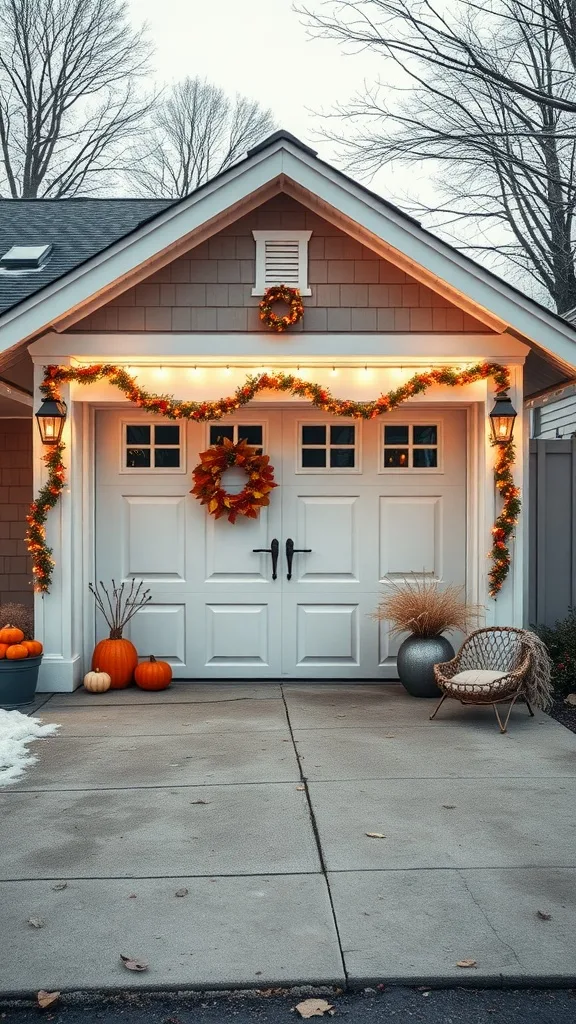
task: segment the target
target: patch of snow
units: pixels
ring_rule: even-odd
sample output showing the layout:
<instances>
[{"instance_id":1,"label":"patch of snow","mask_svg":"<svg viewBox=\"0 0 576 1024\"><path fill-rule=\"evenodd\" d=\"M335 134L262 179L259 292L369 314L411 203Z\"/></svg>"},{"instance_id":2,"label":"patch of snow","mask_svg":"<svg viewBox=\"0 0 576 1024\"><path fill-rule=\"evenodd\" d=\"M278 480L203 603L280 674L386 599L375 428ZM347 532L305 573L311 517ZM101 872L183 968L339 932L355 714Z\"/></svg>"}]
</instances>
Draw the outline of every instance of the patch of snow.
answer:
<instances>
[{"instance_id":1,"label":"patch of snow","mask_svg":"<svg viewBox=\"0 0 576 1024\"><path fill-rule=\"evenodd\" d=\"M25 769L36 762L37 757L28 752L27 745L33 740L53 735L61 727L57 725L43 725L39 719L30 717L16 710L9 711L0 709L0 786L8 785L21 777L24 773Z\"/></svg>"}]
</instances>

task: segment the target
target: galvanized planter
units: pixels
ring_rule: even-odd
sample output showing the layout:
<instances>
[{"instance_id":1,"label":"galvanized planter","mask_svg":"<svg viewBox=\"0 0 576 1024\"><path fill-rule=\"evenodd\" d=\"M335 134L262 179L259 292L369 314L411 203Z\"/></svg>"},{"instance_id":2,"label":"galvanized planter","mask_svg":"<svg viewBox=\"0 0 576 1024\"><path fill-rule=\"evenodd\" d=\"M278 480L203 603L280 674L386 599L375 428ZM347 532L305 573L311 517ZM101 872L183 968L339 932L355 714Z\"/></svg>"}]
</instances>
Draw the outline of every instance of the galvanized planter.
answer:
<instances>
[{"instance_id":1,"label":"galvanized planter","mask_svg":"<svg viewBox=\"0 0 576 1024\"><path fill-rule=\"evenodd\" d=\"M0 660L0 708L9 709L17 708L32 703L35 695L42 655L34 657L29 657L25 659L14 661L4 659Z\"/></svg>"},{"instance_id":2,"label":"galvanized planter","mask_svg":"<svg viewBox=\"0 0 576 1024\"><path fill-rule=\"evenodd\" d=\"M411 635L404 640L399 649L397 657L397 667L400 680L410 695L417 697L441 697L441 692L436 685L434 674L434 665L451 660L455 655L454 649L449 641L442 635L431 637L422 637Z\"/></svg>"}]
</instances>

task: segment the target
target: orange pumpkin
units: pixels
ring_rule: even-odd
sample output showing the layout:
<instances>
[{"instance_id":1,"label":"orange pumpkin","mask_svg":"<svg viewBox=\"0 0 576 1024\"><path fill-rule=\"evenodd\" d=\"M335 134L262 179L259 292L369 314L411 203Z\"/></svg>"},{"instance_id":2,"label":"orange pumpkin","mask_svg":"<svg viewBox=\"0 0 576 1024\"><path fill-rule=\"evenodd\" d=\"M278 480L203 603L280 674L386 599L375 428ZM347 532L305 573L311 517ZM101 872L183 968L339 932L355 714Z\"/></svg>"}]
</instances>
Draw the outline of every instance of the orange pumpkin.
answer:
<instances>
[{"instance_id":1,"label":"orange pumpkin","mask_svg":"<svg viewBox=\"0 0 576 1024\"><path fill-rule=\"evenodd\" d=\"M98 668L110 676L112 689L126 688L132 680L135 669L138 663L138 655L135 647L129 640L122 638L115 639L109 638L100 641L95 647L92 662L93 671Z\"/></svg>"},{"instance_id":2,"label":"orange pumpkin","mask_svg":"<svg viewBox=\"0 0 576 1024\"><path fill-rule=\"evenodd\" d=\"M6 658L10 660L21 660L27 658L29 655L28 649L22 644L19 643L8 646L6 653Z\"/></svg>"},{"instance_id":3,"label":"orange pumpkin","mask_svg":"<svg viewBox=\"0 0 576 1024\"><path fill-rule=\"evenodd\" d=\"M165 689L169 686L172 679L172 670L170 665L166 662L156 660L155 656L150 656L149 660L139 664L135 670L134 676L137 686L145 690L155 691Z\"/></svg>"},{"instance_id":4,"label":"orange pumpkin","mask_svg":"<svg viewBox=\"0 0 576 1024\"><path fill-rule=\"evenodd\" d=\"M36 640L23 640L22 645L26 647L29 653L29 657L36 657L43 653L43 646L41 642Z\"/></svg>"},{"instance_id":5,"label":"orange pumpkin","mask_svg":"<svg viewBox=\"0 0 576 1024\"><path fill-rule=\"evenodd\" d=\"M3 644L13 645L18 644L24 639L24 635L23 631L10 625L7 625L0 630L0 643Z\"/></svg>"},{"instance_id":6,"label":"orange pumpkin","mask_svg":"<svg viewBox=\"0 0 576 1024\"><path fill-rule=\"evenodd\" d=\"M6 656L6 652L8 648L9 644L0 644L0 659L4 659Z\"/></svg>"}]
</instances>

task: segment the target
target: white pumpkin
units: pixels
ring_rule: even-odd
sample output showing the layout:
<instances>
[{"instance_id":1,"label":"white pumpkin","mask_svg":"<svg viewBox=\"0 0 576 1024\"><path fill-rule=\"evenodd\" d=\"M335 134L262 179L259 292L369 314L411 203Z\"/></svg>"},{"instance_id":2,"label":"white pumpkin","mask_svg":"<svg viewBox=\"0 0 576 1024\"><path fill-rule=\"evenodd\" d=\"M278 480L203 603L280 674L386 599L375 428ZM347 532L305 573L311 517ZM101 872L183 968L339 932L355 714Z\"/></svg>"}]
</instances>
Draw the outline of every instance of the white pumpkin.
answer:
<instances>
[{"instance_id":1,"label":"white pumpkin","mask_svg":"<svg viewBox=\"0 0 576 1024\"><path fill-rule=\"evenodd\" d=\"M97 668L96 669L87 673L83 679L84 688L90 692L99 693L107 691L111 686L111 676L104 672L102 672Z\"/></svg>"}]
</instances>

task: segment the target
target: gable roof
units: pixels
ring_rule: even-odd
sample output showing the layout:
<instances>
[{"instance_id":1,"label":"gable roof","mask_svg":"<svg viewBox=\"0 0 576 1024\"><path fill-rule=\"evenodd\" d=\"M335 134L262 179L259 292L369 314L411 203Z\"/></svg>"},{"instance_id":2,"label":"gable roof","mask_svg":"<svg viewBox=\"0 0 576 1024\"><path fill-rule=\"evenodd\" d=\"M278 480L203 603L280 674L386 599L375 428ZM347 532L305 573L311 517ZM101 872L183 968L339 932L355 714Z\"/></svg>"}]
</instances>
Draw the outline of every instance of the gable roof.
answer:
<instances>
[{"instance_id":1,"label":"gable roof","mask_svg":"<svg viewBox=\"0 0 576 1024\"><path fill-rule=\"evenodd\" d=\"M50 256L39 270L20 272L0 269L0 313L9 310L22 301L63 276L155 216L175 201L163 199L72 199L24 200L0 199L0 257L12 246L49 244L53 246Z\"/></svg>"},{"instance_id":2,"label":"gable roof","mask_svg":"<svg viewBox=\"0 0 576 1024\"><path fill-rule=\"evenodd\" d=\"M284 190L306 204L307 197L313 208L399 266L419 268L428 287L447 290L475 308L490 330L509 330L556 359L563 372L576 365L576 331L568 322L422 227L418 221L318 157L314 151L287 132L280 130L249 151L245 157L181 200L8 200L8 205L92 203L111 227L108 239L99 250L97 238L92 253L8 307L0 315L0 351L9 349L49 328L52 323L63 323L67 314L92 303L99 305L109 297L173 259L179 246L183 252L219 229L218 218L239 216L271 195ZM129 211L133 204L133 223L115 233L113 226L115 203Z\"/></svg>"}]
</instances>

